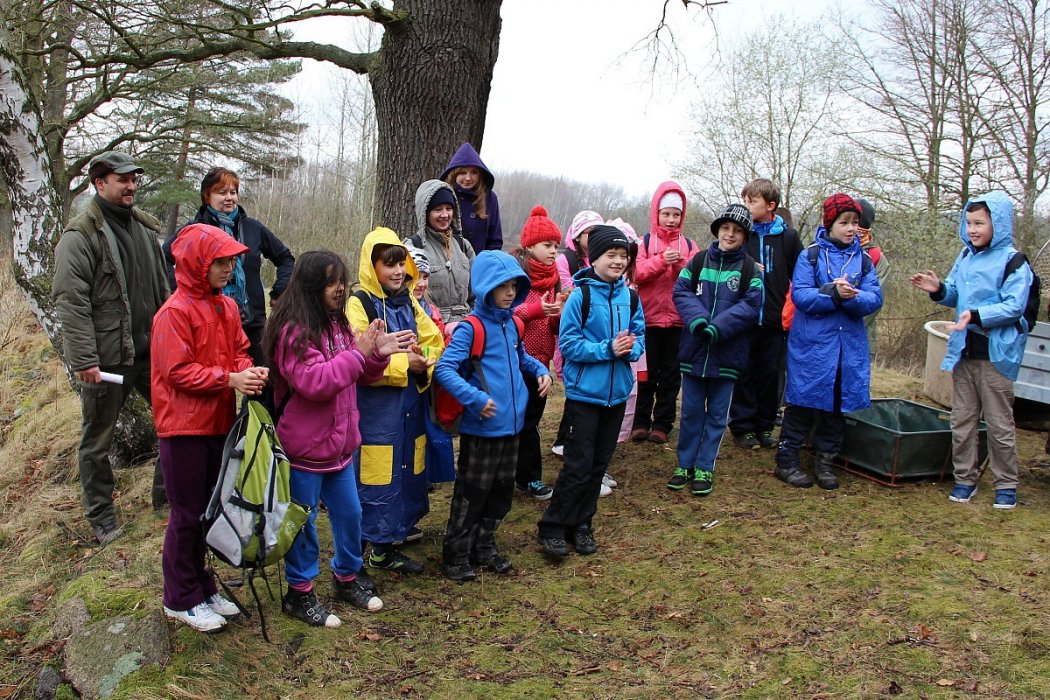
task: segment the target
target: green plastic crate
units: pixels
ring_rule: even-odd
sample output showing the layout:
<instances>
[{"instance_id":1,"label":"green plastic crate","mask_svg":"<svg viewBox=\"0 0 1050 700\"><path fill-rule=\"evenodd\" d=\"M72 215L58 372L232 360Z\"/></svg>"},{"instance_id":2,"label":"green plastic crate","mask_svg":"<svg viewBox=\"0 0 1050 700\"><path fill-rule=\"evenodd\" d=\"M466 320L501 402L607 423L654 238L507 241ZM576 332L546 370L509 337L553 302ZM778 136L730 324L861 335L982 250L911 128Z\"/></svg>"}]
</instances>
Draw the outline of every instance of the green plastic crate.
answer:
<instances>
[{"instance_id":1,"label":"green plastic crate","mask_svg":"<svg viewBox=\"0 0 1050 700\"><path fill-rule=\"evenodd\" d=\"M948 411L901 399L875 399L869 408L847 414L843 446L838 458L841 465L848 471L894 487L899 481L927 478L942 479L952 474L952 436ZM979 426L978 444L979 462L983 463L987 453L986 425L982 422Z\"/></svg>"}]
</instances>

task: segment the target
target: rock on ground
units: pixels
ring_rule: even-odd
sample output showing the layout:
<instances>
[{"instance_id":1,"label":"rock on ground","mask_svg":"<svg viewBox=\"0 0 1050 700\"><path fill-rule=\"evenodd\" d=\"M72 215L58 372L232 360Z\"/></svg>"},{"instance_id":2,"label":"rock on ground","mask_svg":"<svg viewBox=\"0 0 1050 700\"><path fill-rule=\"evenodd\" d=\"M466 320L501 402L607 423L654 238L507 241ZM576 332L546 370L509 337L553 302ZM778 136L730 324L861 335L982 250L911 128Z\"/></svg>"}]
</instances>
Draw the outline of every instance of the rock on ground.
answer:
<instances>
[{"instance_id":1,"label":"rock on ground","mask_svg":"<svg viewBox=\"0 0 1050 700\"><path fill-rule=\"evenodd\" d=\"M86 700L109 697L125 677L149 664L165 666L171 662L172 648L168 625L161 612L157 611L142 619L125 616L99 621L72 633L65 647L65 677Z\"/></svg>"}]
</instances>

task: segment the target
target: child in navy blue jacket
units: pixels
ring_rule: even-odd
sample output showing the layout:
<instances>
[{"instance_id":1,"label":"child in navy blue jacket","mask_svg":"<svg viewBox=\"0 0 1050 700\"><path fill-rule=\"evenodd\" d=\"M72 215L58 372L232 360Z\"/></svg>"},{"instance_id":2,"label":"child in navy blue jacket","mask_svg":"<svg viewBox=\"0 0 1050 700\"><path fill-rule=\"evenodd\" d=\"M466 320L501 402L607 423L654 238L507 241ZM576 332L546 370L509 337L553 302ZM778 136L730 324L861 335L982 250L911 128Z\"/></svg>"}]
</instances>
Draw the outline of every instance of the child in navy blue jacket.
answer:
<instances>
[{"instance_id":1,"label":"child in navy blue jacket","mask_svg":"<svg viewBox=\"0 0 1050 700\"><path fill-rule=\"evenodd\" d=\"M564 448L564 464L554 487L554 493L547 510L539 522L539 539L545 555L558 559L569 555L568 538L578 554L592 554L597 551L592 525L602 480L615 449L628 398L635 380L631 365L644 351L645 322L640 303L634 301L623 277L629 263L630 243L624 233L614 226L602 224L594 227L589 234L588 251L592 267L581 270L573 277L575 288L563 308L560 330L560 348L564 359L565 411L568 433Z\"/></svg>"},{"instance_id":2,"label":"child in navy blue jacket","mask_svg":"<svg viewBox=\"0 0 1050 700\"><path fill-rule=\"evenodd\" d=\"M685 326L679 353L680 367L683 374L682 409L682 430L678 443L678 465L667 485L671 490L681 490L689 483L692 495L705 496L712 493L715 461L725 430L735 382L748 363L749 332L755 325L762 302L762 277L756 273L754 260L742 249L752 231L752 218L746 206L732 203L710 224L711 232L717 239L706 252L696 255L679 275L673 290L675 306Z\"/></svg>"},{"instance_id":3,"label":"child in navy blue jacket","mask_svg":"<svg viewBox=\"0 0 1050 700\"><path fill-rule=\"evenodd\" d=\"M459 473L455 483L443 550L444 573L450 579L463 582L475 579L474 565L505 574L512 566L510 560L498 553L494 533L512 505L519 437L523 428L528 395L522 374L537 378L539 396L547 395L552 382L548 369L527 353L513 318L513 308L525 300L531 287L529 277L514 258L500 251L483 251L475 260L471 273L471 288L476 301L472 314L480 319L485 330L485 343L480 361L482 377L471 371L470 351L474 332L470 323L457 324L447 348L434 369L435 378L464 408L460 429Z\"/></svg>"}]
</instances>

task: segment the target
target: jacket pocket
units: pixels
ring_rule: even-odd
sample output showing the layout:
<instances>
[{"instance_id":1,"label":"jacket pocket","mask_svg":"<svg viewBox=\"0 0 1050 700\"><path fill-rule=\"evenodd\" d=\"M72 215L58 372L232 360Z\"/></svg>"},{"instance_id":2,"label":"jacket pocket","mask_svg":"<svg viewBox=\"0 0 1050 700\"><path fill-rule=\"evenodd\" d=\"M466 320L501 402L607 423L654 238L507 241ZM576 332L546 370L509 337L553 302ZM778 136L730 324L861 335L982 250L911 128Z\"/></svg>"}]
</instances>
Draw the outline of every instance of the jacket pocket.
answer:
<instances>
[{"instance_id":1,"label":"jacket pocket","mask_svg":"<svg viewBox=\"0 0 1050 700\"><path fill-rule=\"evenodd\" d=\"M98 267L91 292L91 300L93 307L121 299L121 287L115 266L108 260L104 260Z\"/></svg>"},{"instance_id":2,"label":"jacket pocket","mask_svg":"<svg viewBox=\"0 0 1050 700\"><path fill-rule=\"evenodd\" d=\"M413 474L418 475L423 473L425 469L426 441L426 434L417 437L414 444L413 467Z\"/></svg>"},{"instance_id":3,"label":"jacket pocket","mask_svg":"<svg viewBox=\"0 0 1050 700\"><path fill-rule=\"evenodd\" d=\"M362 485L373 486L380 486L389 485L392 481L393 447L389 445L362 445L360 456L360 478Z\"/></svg>"},{"instance_id":4,"label":"jacket pocket","mask_svg":"<svg viewBox=\"0 0 1050 700\"><path fill-rule=\"evenodd\" d=\"M100 365L105 366L120 364L123 358L123 352L122 313L119 305L110 304L95 311L93 319L96 347Z\"/></svg>"}]
</instances>

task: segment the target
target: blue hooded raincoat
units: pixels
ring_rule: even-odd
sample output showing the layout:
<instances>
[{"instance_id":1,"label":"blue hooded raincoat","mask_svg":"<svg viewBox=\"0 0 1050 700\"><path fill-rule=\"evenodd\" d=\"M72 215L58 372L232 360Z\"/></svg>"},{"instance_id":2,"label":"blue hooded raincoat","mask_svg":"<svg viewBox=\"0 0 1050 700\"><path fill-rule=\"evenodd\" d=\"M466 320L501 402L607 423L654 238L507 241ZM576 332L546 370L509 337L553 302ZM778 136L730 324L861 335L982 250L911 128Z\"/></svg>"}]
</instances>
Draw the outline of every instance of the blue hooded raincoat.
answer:
<instances>
[{"instance_id":1,"label":"blue hooded raincoat","mask_svg":"<svg viewBox=\"0 0 1050 700\"><path fill-rule=\"evenodd\" d=\"M1028 265L1023 265L1004 280L1005 265L1017 251L1012 245L1013 227L1013 205L1007 194L1001 191L994 191L971 199L963 210L958 234L964 246L943 284L944 296L934 301L956 309L956 320L962 311L978 310L981 326L970 324L966 330L988 336L989 359L997 370L1011 380L1016 380L1026 344L1027 332L1021 319L1034 273ZM974 202L985 202L991 213L993 236L990 245L983 250L977 250L969 240L966 225L966 209ZM962 356L966 343L967 332L953 332L949 337L947 351L940 369L951 372Z\"/></svg>"},{"instance_id":2,"label":"blue hooded raincoat","mask_svg":"<svg viewBox=\"0 0 1050 700\"><path fill-rule=\"evenodd\" d=\"M483 251L475 260L471 273L471 288L475 298L473 314L482 320L486 333L486 340L481 359L481 366L488 389L486 393L478 376L470 370L470 348L473 341L473 330L467 322L455 326L449 345L433 370L436 381L465 407L460 427L460 433L483 437L508 437L520 433L523 428L528 395L522 374L538 377L549 374L548 370L537 360L527 353L513 321L513 309L525 301L531 287L529 278L514 257L499 251ZM512 279L517 281L516 296L510 308L502 309L492 304L491 293L495 288ZM497 404L496 414L490 418L482 418L480 413L490 398Z\"/></svg>"},{"instance_id":3,"label":"blue hooded raincoat","mask_svg":"<svg viewBox=\"0 0 1050 700\"><path fill-rule=\"evenodd\" d=\"M806 253L798 257L792 280L792 298L796 309L788 340L787 381L785 401L789 404L831 411L836 409L834 387L837 374L841 371L841 412L850 412L870 406L870 367L868 342L863 318L882 307L882 294L873 263L864 264L863 259L868 255L862 250L858 236L846 249L840 249L829 238L825 227L819 227L816 236L817 255L815 267ZM833 295L833 280L845 275L860 292L854 299L842 300Z\"/></svg>"},{"instance_id":4,"label":"blue hooded raincoat","mask_svg":"<svg viewBox=\"0 0 1050 700\"><path fill-rule=\"evenodd\" d=\"M425 473L425 420L430 374L420 379L410 372L407 354L396 354L391 357L382 379L372 384L358 387L357 402L360 418L361 446L355 457L362 514L362 538L370 542L384 544L404 540L409 530L429 511L428 482ZM410 255L406 261L406 273L412 280L398 292L390 296L380 284L371 260L372 251L377 244L402 245L393 230L379 227L365 237L359 263L359 278L362 289L367 291L378 318L384 320L388 331L413 330L423 355L432 358L439 356L443 348L442 337L436 325L417 303L411 290L420 276ZM353 327L360 331L368 326L368 318L360 299L352 295L347 303L347 315Z\"/></svg>"}]
</instances>

